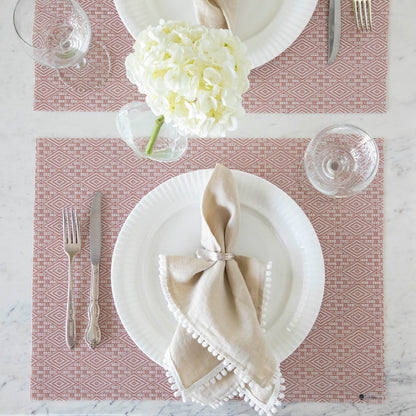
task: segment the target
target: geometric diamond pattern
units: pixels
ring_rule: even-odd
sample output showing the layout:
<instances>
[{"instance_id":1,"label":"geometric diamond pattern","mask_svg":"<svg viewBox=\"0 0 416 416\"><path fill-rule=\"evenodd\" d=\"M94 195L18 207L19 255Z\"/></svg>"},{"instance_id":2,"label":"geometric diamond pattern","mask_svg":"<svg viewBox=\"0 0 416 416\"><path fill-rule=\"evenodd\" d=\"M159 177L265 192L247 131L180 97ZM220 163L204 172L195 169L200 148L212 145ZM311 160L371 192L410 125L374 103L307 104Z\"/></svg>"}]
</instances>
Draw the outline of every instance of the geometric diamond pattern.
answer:
<instances>
[{"instance_id":1,"label":"geometric diamond pattern","mask_svg":"<svg viewBox=\"0 0 416 416\"><path fill-rule=\"evenodd\" d=\"M243 104L247 112L263 113L386 113L388 51L388 20L389 0L379 0L372 5L374 20L373 30L369 32L358 32L355 27L351 0L342 0L342 29L340 49L335 62L331 65L327 65L327 19L329 1L319 0L310 21L301 34L283 53L250 73L250 87L243 97ZM117 111L129 101L140 99L137 89L126 77L124 63L126 56L131 52L134 41L118 16L113 0L79 0L92 23L94 39L107 47L111 61L111 69L108 82L97 90L80 93L65 88L54 69L35 65L35 82L34 109L41 111ZM42 5L41 0L37 0L38 5Z\"/></svg>"},{"instance_id":2,"label":"geometric diamond pattern","mask_svg":"<svg viewBox=\"0 0 416 416\"><path fill-rule=\"evenodd\" d=\"M264 113L377 113L386 111L386 85L388 58L387 40L388 30L388 16L389 4L388 0L377 1L377 25L372 32L360 33L355 29L353 10L350 0L342 0L342 30L340 47L335 63L327 65L327 19L329 1L319 0L314 13L308 24L302 33L287 50L263 66L255 69L250 74L251 89L244 95L244 104L247 112Z\"/></svg>"},{"instance_id":3,"label":"geometric diamond pattern","mask_svg":"<svg viewBox=\"0 0 416 416\"><path fill-rule=\"evenodd\" d=\"M296 169L308 143L307 139L190 139L188 151L180 160L169 164L137 159L124 141L109 139L38 139L36 147L36 171L35 188L32 332L32 364L31 397L40 400L170 400L175 399L164 371L135 346L121 324L113 302L110 281L112 251L119 232L127 216L142 197L159 184L183 172L214 167L217 162L230 168L242 170L265 178L290 195L304 211L315 228L323 250L326 271L323 303L315 324L303 343L281 365L287 387L285 401L339 401L358 402L362 393L365 400L377 403L384 399L383 267L383 141L378 139L381 156L380 167L375 179L363 193L347 199L334 201L316 192ZM103 189L103 239L100 280L100 295L102 342L95 350L90 350L82 338L87 322L87 307L89 300L89 213L92 196L97 189ZM79 212L83 244L80 254L75 258L74 277L75 304L78 320L77 333L78 341L73 351L66 348L64 327L66 309L67 259L61 244L61 216L63 206L75 206ZM307 54L309 45L304 45L302 50Z\"/></svg>"}]
</instances>

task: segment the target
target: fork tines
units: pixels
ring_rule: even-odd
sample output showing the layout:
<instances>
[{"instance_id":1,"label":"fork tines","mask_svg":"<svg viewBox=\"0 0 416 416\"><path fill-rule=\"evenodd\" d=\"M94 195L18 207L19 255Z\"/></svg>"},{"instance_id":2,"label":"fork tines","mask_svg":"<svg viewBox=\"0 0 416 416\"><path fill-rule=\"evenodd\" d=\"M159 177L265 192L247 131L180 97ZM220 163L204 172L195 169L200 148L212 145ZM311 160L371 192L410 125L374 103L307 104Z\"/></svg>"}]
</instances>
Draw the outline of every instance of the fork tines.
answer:
<instances>
[{"instance_id":1,"label":"fork tines","mask_svg":"<svg viewBox=\"0 0 416 416\"><path fill-rule=\"evenodd\" d=\"M356 24L358 30L365 31L372 30L372 19L371 4L371 0L353 0L354 13Z\"/></svg>"},{"instance_id":2,"label":"fork tines","mask_svg":"<svg viewBox=\"0 0 416 416\"><path fill-rule=\"evenodd\" d=\"M77 244L79 241L79 237L80 227L78 217L76 210L69 208L64 208L63 215L63 231L64 243L71 244Z\"/></svg>"}]
</instances>

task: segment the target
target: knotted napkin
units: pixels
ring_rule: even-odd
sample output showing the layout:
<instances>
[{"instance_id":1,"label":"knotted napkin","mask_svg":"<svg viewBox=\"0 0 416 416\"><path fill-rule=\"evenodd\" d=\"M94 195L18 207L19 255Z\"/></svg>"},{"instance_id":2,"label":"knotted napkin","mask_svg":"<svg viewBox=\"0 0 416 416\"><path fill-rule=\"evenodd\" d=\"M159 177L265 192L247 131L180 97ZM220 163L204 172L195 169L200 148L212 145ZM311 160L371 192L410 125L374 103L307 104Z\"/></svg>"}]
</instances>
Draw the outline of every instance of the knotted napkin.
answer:
<instances>
[{"instance_id":1,"label":"knotted napkin","mask_svg":"<svg viewBox=\"0 0 416 416\"><path fill-rule=\"evenodd\" d=\"M198 23L211 28L228 29L232 32L234 32L235 24L236 20L237 0L193 0L194 8Z\"/></svg>"},{"instance_id":2,"label":"knotted napkin","mask_svg":"<svg viewBox=\"0 0 416 416\"><path fill-rule=\"evenodd\" d=\"M217 165L204 191L201 206L201 247L197 249L196 257L159 255L159 270L162 289L168 305L178 324L164 358L164 365L176 396L182 396L184 401L194 401L216 407L235 396L242 397L261 414L274 413L283 395L284 388L279 366L267 344L262 326L268 289L270 285L270 263L265 265L256 259L234 254L239 226L239 211L238 190L231 171L221 165Z\"/></svg>"}]
</instances>

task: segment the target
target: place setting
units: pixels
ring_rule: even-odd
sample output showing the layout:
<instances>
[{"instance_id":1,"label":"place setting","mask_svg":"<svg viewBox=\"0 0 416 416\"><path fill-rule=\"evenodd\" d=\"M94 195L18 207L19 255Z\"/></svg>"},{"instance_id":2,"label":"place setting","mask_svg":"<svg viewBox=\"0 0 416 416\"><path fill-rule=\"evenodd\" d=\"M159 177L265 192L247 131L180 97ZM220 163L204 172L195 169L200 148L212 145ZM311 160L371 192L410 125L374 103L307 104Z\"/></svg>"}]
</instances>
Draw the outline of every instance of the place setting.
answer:
<instances>
[{"instance_id":1,"label":"place setting","mask_svg":"<svg viewBox=\"0 0 416 416\"><path fill-rule=\"evenodd\" d=\"M35 229L44 229L43 221L48 221L47 233L35 233L34 294L33 326L36 336L33 347L32 376L32 397L37 399L128 400L176 400L172 384L172 374L165 375L165 354L179 325L176 315L170 311L159 275L160 255L197 258L195 254L201 247L201 199L213 174L212 160L228 166L237 186L240 205L240 221L234 254L256 259L265 266L264 296L269 299L261 317L265 329L264 336L280 367L284 400L359 401L361 396L370 401L382 400L384 389L382 337L382 188L382 157L376 175L366 189L352 196L333 199L317 191L308 183L300 183L294 168L305 155L308 139L201 139L192 141L184 156L165 167L159 162L137 156L118 139L39 139L37 146L38 161L36 184ZM64 334L65 286L62 276L66 263L61 243L51 247L50 241L62 240L61 205L69 199L77 208L82 228L84 250L76 257L75 280L79 343L72 350L67 347ZM90 289L89 215L92 195L98 185L102 189L103 201L102 219L103 227L100 269L100 313L101 341L93 351L82 338L87 327ZM62 175L69 175L75 163L79 168L76 180L62 181ZM85 367L94 372L100 382L91 388L90 378L85 377ZM44 269L54 271L52 280L44 287ZM260 154L273 154L266 164ZM57 256L62 259L62 267L55 268ZM222 148L219 153L215 148L215 142ZM189 339L193 340L194 332L190 331ZM63 153L67 163L61 164ZM314 388L306 388L314 380Z\"/></svg>"},{"instance_id":2,"label":"place setting","mask_svg":"<svg viewBox=\"0 0 416 416\"><path fill-rule=\"evenodd\" d=\"M37 400L179 400L218 408L230 400L243 400L259 414L274 414L285 401L383 402L385 393L383 339L383 141L350 124L332 124L306 138L293 137L229 138L247 112L264 112L261 102L253 106L249 100L264 91L258 82L273 84L264 74L285 62L298 41L304 41L326 11L325 53L311 67L341 68L344 57L341 24L372 36L380 30L379 10L366 2L350 4L330 0L328 9L315 0L304 0L298 8L290 2L268 2L257 19L250 19L251 4L219 1L217 5L197 0L183 10L166 2L152 3L115 0L113 26L120 20L129 34L130 50L114 57L102 28L87 18L95 3L70 1L70 16L53 30L53 44L45 29L46 47L32 45L29 50L35 61L50 67L59 81L57 102L75 92L83 99L82 111L116 109L114 121L120 138L37 138L36 145L33 282L31 398ZM96 98L112 83L115 68L123 74L115 78L134 92L129 100L122 94L114 100ZM321 105L302 104L292 111L346 111L323 98ZM105 63L102 74L93 85L95 69L88 69L89 55L105 52L95 62ZM84 35L84 50L75 56L71 36ZM20 22L25 0L19 0L13 17ZM45 3L34 9L34 19L42 15ZM103 2L102 17L113 6ZM267 100L275 113L280 111L271 98ZM294 92L283 76L280 83ZM56 56L67 63L56 64Z\"/></svg>"},{"instance_id":3,"label":"place setting","mask_svg":"<svg viewBox=\"0 0 416 416\"><path fill-rule=\"evenodd\" d=\"M264 2L264 7L260 11L251 1L240 1L235 12L235 32L242 40L247 49L251 63L250 88L244 95L243 100L247 112L254 113L381 113L386 111L387 45L388 31L388 0L382 0L371 3L371 14L369 7L357 7L365 2L352 3L346 0L331 2L324 0L303 0L294 4L288 0L270 1ZM196 24L197 18L192 1L182 0L176 8L166 1L151 2L124 0L97 2L93 0L83 0L78 3L82 8L79 16L84 27L77 39L83 38L83 43L79 43L79 52L69 53L73 63L79 66L76 57L83 56L90 40L89 53L92 69L88 69L82 60L86 81L76 86L73 79L78 72L71 69L72 84L55 70L57 62L46 62L31 54L40 64L36 64L34 111L116 111L129 102L144 99L125 77L124 61L131 52L137 33L150 25L156 25L160 19L169 20L181 20ZM48 10L48 2L34 1L38 14L29 13L29 18L59 12L62 3L54 3L52 10ZM328 61L328 45L332 40L337 40L337 53ZM337 15L337 34L330 39L329 23ZM42 33L45 20L34 21L35 33ZM26 49L33 47L22 30L20 35ZM20 30L18 22L15 22L16 29ZM254 13L257 19L251 18Z\"/></svg>"},{"instance_id":4,"label":"place setting","mask_svg":"<svg viewBox=\"0 0 416 416\"><path fill-rule=\"evenodd\" d=\"M92 270L90 297L90 303L88 307L88 323L85 333L85 340L89 347L93 349L98 345L101 340L101 331L99 325L99 315L100 311L99 304L99 267L101 251L101 192L97 192L94 196L91 207L90 224L90 254ZM75 347L77 339L76 320L76 312L73 288L73 272L75 256L81 251L81 241L80 224L77 212L74 209L66 208L63 214L63 239L64 251L67 253L69 261L68 272L68 298L66 322L66 340L67 346L71 349Z\"/></svg>"}]
</instances>

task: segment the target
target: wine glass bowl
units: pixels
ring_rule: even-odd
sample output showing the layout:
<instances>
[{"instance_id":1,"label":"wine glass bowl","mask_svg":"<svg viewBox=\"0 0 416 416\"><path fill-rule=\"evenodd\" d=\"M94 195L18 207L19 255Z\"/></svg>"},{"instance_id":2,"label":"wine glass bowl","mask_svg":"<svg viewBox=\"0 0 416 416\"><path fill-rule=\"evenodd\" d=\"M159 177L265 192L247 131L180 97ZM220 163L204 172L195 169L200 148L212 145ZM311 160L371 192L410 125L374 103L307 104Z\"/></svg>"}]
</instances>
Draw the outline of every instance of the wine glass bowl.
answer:
<instances>
[{"instance_id":1,"label":"wine glass bowl","mask_svg":"<svg viewBox=\"0 0 416 416\"><path fill-rule=\"evenodd\" d=\"M329 126L318 133L316 137L312 139L307 148L304 158L304 168L309 181L315 189L330 197L345 197L353 195L363 190L371 183L378 169L379 155L376 141L360 128L348 124Z\"/></svg>"},{"instance_id":2,"label":"wine glass bowl","mask_svg":"<svg viewBox=\"0 0 416 416\"><path fill-rule=\"evenodd\" d=\"M106 50L102 45L90 41L92 36L90 22L85 12L76 0L18 0L14 9L13 18L14 27L22 46L25 51L33 60L42 65L57 69L60 78L66 86L79 90L94 88L102 84L108 78L110 67L109 56Z\"/></svg>"},{"instance_id":3,"label":"wine glass bowl","mask_svg":"<svg viewBox=\"0 0 416 416\"><path fill-rule=\"evenodd\" d=\"M25 50L31 58L43 65L55 68L64 68L80 63L88 51L91 38L91 27L87 16L78 3L68 0L57 0L47 5L40 3L39 7L33 0L18 0L15 7L13 17L15 30Z\"/></svg>"}]
</instances>

